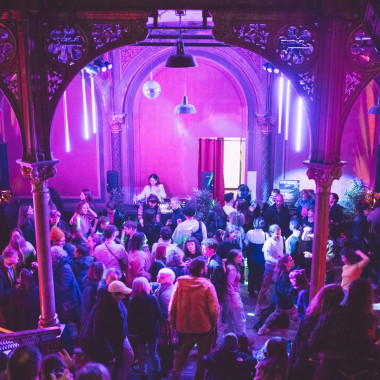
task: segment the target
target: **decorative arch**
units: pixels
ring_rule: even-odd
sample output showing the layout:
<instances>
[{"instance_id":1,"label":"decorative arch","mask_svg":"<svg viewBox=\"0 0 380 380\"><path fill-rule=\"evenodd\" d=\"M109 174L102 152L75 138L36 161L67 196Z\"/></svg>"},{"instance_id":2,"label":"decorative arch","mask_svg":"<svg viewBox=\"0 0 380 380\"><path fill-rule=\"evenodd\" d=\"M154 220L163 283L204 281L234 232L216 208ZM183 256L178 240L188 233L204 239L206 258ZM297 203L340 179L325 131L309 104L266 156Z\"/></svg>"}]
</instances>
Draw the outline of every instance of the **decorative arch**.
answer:
<instances>
[{"instance_id":1,"label":"decorative arch","mask_svg":"<svg viewBox=\"0 0 380 380\"><path fill-rule=\"evenodd\" d=\"M250 146L248 160L248 166L252 161L253 151L254 129L256 122L255 113L265 113L265 89L259 86L261 82L258 75L261 68L260 57L256 56L258 59L256 66L249 62L249 55L254 55L247 50L245 56L235 48L231 47L226 53L226 48L199 49L189 48L186 50L193 55L207 59L217 64L232 75L241 88L246 99L248 110L248 129L247 133ZM134 100L138 91L141 91L141 87L144 79L148 76L151 69L163 64L173 49L169 48L167 49L161 49L152 56L152 51L147 49L140 53L131 63L121 79L121 88L125 89L121 102L122 114L126 114L127 122L126 132L127 136L127 142L133 141L133 130L134 126L133 113ZM133 190L135 185L134 181L135 177L134 173L135 169L133 160L134 156L133 144L128 144L128 155L127 159L123 161L128 163L129 183ZM247 66L244 66L241 61L242 57Z\"/></svg>"}]
</instances>

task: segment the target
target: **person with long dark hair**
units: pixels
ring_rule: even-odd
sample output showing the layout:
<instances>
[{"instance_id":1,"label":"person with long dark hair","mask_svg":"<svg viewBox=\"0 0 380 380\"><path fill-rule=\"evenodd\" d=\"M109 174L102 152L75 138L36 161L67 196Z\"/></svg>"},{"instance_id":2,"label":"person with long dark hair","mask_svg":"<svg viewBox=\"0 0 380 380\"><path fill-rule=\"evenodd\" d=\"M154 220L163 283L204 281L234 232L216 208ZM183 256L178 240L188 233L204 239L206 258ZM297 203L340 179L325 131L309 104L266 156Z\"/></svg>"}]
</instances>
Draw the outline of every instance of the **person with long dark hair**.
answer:
<instances>
[{"instance_id":1,"label":"person with long dark hair","mask_svg":"<svg viewBox=\"0 0 380 380\"><path fill-rule=\"evenodd\" d=\"M157 242L159 240L160 236L160 230L163 226L161 222L157 222L156 219L156 212L153 208L149 208L144 211L143 218L143 223L141 227L139 226L138 230L144 233L147 239L148 247L149 245L149 249L151 252L153 244Z\"/></svg>"},{"instance_id":2,"label":"person with long dark hair","mask_svg":"<svg viewBox=\"0 0 380 380\"><path fill-rule=\"evenodd\" d=\"M86 202L79 202L76 207L75 212L72 218L73 226L73 241L78 244L82 243L86 244L87 239L91 231L92 227L91 222L96 216L96 214L91 214L89 204Z\"/></svg>"},{"instance_id":3,"label":"person with long dark hair","mask_svg":"<svg viewBox=\"0 0 380 380\"><path fill-rule=\"evenodd\" d=\"M35 223L34 220L34 210L32 204L26 203L20 206L19 210L17 226L22 232L25 240L30 242L35 248L36 246Z\"/></svg>"},{"instance_id":4,"label":"person with long dark hair","mask_svg":"<svg viewBox=\"0 0 380 380\"><path fill-rule=\"evenodd\" d=\"M154 212L156 222L160 222L161 215L161 211L159 205L159 198L154 194L150 194L148 197L146 202L144 202L140 203L138 210L138 219L141 226L142 227L144 227L144 221L143 217L147 210L153 210Z\"/></svg>"},{"instance_id":5,"label":"person with long dark hair","mask_svg":"<svg viewBox=\"0 0 380 380\"><path fill-rule=\"evenodd\" d=\"M295 338L293 342L289 358L289 363L286 378L286 380L312 380L315 375L315 367L314 363L310 361L312 355L312 351L308 341L312 332L321 316L326 313L338 308L344 297L343 289L338 285L334 284L323 286L311 301L306 310L306 314L300 325Z\"/></svg>"},{"instance_id":6,"label":"person with long dark hair","mask_svg":"<svg viewBox=\"0 0 380 380\"><path fill-rule=\"evenodd\" d=\"M317 360L316 371L318 378L329 379L342 379L344 372L346 378L360 374L362 379L371 380L379 379L380 367L380 352L375 343L379 338L377 319L373 312L372 301L372 288L369 282L363 279L356 279L350 285L346 306L340 306L322 316L310 336L310 345Z\"/></svg>"},{"instance_id":7,"label":"person with long dark hair","mask_svg":"<svg viewBox=\"0 0 380 380\"><path fill-rule=\"evenodd\" d=\"M96 213L95 210L96 209L95 202L89 189L82 189L81 193L80 194L80 203L83 202L88 203L89 207L89 212L92 213Z\"/></svg>"},{"instance_id":8,"label":"person with long dark hair","mask_svg":"<svg viewBox=\"0 0 380 380\"><path fill-rule=\"evenodd\" d=\"M258 335L263 335L269 333L271 324L282 314L285 313L290 317L297 326L299 322L298 317L298 313L293 301L294 299L294 291L289 276L289 274L294 265L294 259L289 255L283 255L278 261L276 269L275 278L277 279L275 283L276 309L267 319L262 327L258 331Z\"/></svg>"},{"instance_id":9,"label":"person with long dark hair","mask_svg":"<svg viewBox=\"0 0 380 380\"><path fill-rule=\"evenodd\" d=\"M197 239L193 237L189 237L186 242L184 248L184 253L185 261L189 261L196 257L201 256L202 254L202 249L198 239Z\"/></svg>"},{"instance_id":10,"label":"person with long dark hair","mask_svg":"<svg viewBox=\"0 0 380 380\"><path fill-rule=\"evenodd\" d=\"M267 341L262 349L258 352L257 357L258 363L256 366L256 372L254 380L284 380L288 364L288 358L287 353L286 340L280 337L273 337Z\"/></svg>"},{"instance_id":11,"label":"person with long dark hair","mask_svg":"<svg viewBox=\"0 0 380 380\"><path fill-rule=\"evenodd\" d=\"M133 280L138 277L145 277L149 282L151 278L149 271L151 264L150 258L148 256L144 251L144 247L146 244L146 237L144 233L140 232L136 232L132 237L130 244L130 248L128 258L128 266L126 283L128 287L132 287Z\"/></svg>"},{"instance_id":12,"label":"person with long dark hair","mask_svg":"<svg viewBox=\"0 0 380 380\"><path fill-rule=\"evenodd\" d=\"M249 231L252 225L253 221L253 213L250 209L250 205L249 202L244 199L238 198L235 203L235 207L236 211L240 213L243 217L243 224L242 226L246 234Z\"/></svg>"},{"instance_id":13,"label":"person with long dark hair","mask_svg":"<svg viewBox=\"0 0 380 380\"><path fill-rule=\"evenodd\" d=\"M226 289L222 297L222 302L224 314L227 324L224 333L231 333L229 332L237 333L246 332L244 310L240 294L240 265L244 259L241 250L233 249L228 252L226 263L226 277L227 275Z\"/></svg>"},{"instance_id":14,"label":"person with long dark hair","mask_svg":"<svg viewBox=\"0 0 380 380\"><path fill-rule=\"evenodd\" d=\"M156 196L158 198L159 202L162 202L166 197L166 193L162 184L160 183L158 175L153 173L148 178L148 185L144 187L143 191L138 195L135 195L133 199L135 203L136 202L139 201L146 199L152 194Z\"/></svg>"},{"instance_id":15,"label":"person with long dark hair","mask_svg":"<svg viewBox=\"0 0 380 380\"><path fill-rule=\"evenodd\" d=\"M263 279L265 268L265 260L263 250L264 242L269 238L269 234L264 231L265 223L264 219L262 217L254 219L253 225L254 229L248 231L246 236L248 241L247 252L247 261L249 273L248 274L248 291L250 296L254 297L255 293L260 291Z\"/></svg>"},{"instance_id":16,"label":"person with long dark hair","mask_svg":"<svg viewBox=\"0 0 380 380\"><path fill-rule=\"evenodd\" d=\"M342 281L341 285L344 290L347 291L351 283L356 279L360 277L362 270L365 266L369 264L370 260L368 256L359 250L355 250L348 247L343 247L340 253L344 264L342 270Z\"/></svg>"},{"instance_id":17,"label":"person with long dark hair","mask_svg":"<svg viewBox=\"0 0 380 380\"><path fill-rule=\"evenodd\" d=\"M21 230L16 228L12 230L11 237L7 248L11 248L17 251L19 255L19 262L17 266L17 274L22 268L26 268L30 270L32 269L32 263L36 261L36 253L35 249L30 242L27 242L24 238Z\"/></svg>"},{"instance_id":18,"label":"person with long dark hair","mask_svg":"<svg viewBox=\"0 0 380 380\"><path fill-rule=\"evenodd\" d=\"M216 203L213 208L212 212L209 215L206 223L207 231L213 235L215 234L218 229L222 229L225 230L227 221L227 216L223 209L223 208L220 204Z\"/></svg>"}]
</instances>

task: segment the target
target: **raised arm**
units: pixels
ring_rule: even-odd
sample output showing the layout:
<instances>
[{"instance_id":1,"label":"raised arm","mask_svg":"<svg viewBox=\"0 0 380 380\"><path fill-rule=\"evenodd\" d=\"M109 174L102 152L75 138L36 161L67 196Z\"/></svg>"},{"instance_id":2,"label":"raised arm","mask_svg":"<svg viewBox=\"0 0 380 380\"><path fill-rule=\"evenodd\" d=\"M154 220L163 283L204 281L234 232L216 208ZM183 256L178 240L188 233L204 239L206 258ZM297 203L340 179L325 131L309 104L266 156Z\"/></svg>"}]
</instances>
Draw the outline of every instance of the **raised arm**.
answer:
<instances>
[{"instance_id":1,"label":"raised arm","mask_svg":"<svg viewBox=\"0 0 380 380\"><path fill-rule=\"evenodd\" d=\"M360 250L356 250L355 253L362 259L359 263L359 265L362 269L363 268L370 263L370 258L365 254L361 251Z\"/></svg>"}]
</instances>

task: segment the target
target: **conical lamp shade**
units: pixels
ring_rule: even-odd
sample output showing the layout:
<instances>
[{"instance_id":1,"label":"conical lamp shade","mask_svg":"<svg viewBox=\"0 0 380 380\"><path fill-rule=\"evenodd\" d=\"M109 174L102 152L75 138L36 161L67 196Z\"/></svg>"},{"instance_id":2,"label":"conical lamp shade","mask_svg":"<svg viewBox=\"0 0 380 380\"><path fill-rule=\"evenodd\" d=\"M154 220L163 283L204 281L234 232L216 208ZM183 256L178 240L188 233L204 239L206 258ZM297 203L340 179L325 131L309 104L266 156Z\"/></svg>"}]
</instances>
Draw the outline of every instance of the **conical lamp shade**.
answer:
<instances>
[{"instance_id":1,"label":"conical lamp shade","mask_svg":"<svg viewBox=\"0 0 380 380\"><path fill-rule=\"evenodd\" d=\"M176 114L192 114L197 113L197 112L194 106L190 104L188 104L188 100L186 95L184 95L182 104L176 106L174 112Z\"/></svg>"},{"instance_id":2,"label":"conical lamp shade","mask_svg":"<svg viewBox=\"0 0 380 380\"><path fill-rule=\"evenodd\" d=\"M165 67L174 68L194 67L198 66L194 56L185 54L184 48L184 44L181 38L176 43L176 53L169 56L166 62L166 63Z\"/></svg>"}]
</instances>

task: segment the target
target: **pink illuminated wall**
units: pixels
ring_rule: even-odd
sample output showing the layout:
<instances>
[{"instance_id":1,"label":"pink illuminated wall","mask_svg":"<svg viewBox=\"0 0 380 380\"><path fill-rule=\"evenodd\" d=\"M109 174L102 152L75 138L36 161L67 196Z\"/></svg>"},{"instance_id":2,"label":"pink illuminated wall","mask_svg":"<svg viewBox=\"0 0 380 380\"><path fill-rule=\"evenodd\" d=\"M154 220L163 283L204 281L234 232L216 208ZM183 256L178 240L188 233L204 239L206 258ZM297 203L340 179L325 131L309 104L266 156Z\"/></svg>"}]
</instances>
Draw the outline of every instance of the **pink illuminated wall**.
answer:
<instances>
[{"instance_id":1,"label":"pink illuminated wall","mask_svg":"<svg viewBox=\"0 0 380 380\"><path fill-rule=\"evenodd\" d=\"M88 108L88 116L90 133L90 137L87 141L84 136L82 93L81 75L79 73L70 84L66 91L67 101L69 132L71 149L70 153L65 151L65 133L63 106L63 96L59 103L53 120L51 140L52 150L54 157L58 158L60 162L57 166L57 173L55 177L49 181L49 186L56 188L61 196L67 198L78 198L82 188L89 188L95 198L100 197L100 183L99 152L97 148L97 142L99 138L99 131L96 135L92 133L91 105L91 95L89 82L86 82L86 96Z\"/></svg>"},{"instance_id":2,"label":"pink illuminated wall","mask_svg":"<svg viewBox=\"0 0 380 380\"><path fill-rule=\"evenodd\" d=\"M82 95L81 78L78 74L67 88L67 96L69 131L71 148L70 152L65 151L65 135L63 109L63 98L59 103L53 121L51 139L52 152L54 157L59 159L56 176L49 181L49 186L55 188L63 198L78 199L81 189L89 187L95 197L100 197L100 184L99 153L96 145L100 135L90 133L89 141L84 139L83 130L83 116ZM16 119L9 104L5 99L3 111L5 138L8 149L8 162L11 188L18 196L27 197L31 196L31 188L30 181L22 177L16 160L22 158L22 146L20 130ZM89 120L91 129L91 108L90 87L87 83L86 88L87 100L89 108Z\"/></svg>"},{"instance_id":3,"label":"pink illuminated wall","mask_svg":"<svg viewBox=\"0 0 380 380\"><path fill-rule=\"evenodd\" d=\"M133 111L135 138L135 162L136 184L139 190L146 185L149 174L157 173L166 189L168 196L177 196L184 197L191 192L193 188L198 186L198 137L247 137L247 108L245 96L239 83L223 68L211 61L197 57L198 67L187 69L187 93L190 103L196 107L198 114L178 115L173 114L175 106L181 102L184 94L184 81L185 69L172 69L161 67L155 70L154 80L160 83L162 91L159 97L153 100L145 98L141 90L137 95Z\"/></svg>"},{"instance_id":4,"label":"pink illuminated wall","mask_svg":"<svg viewBox=\"0 0 380 380\"><path fill-rule=\"evenodd\" d=\"M3 100L3 114L4 130L5 142L7 143L8 163L10 181L10 185L13 192L20 196L25 197L31 196L31 186L30 181L21 176L20 166L15 161L22 158L22 142L20 130L16 117L10 105L6 99Z\"/></svg>"}]
</instances>

